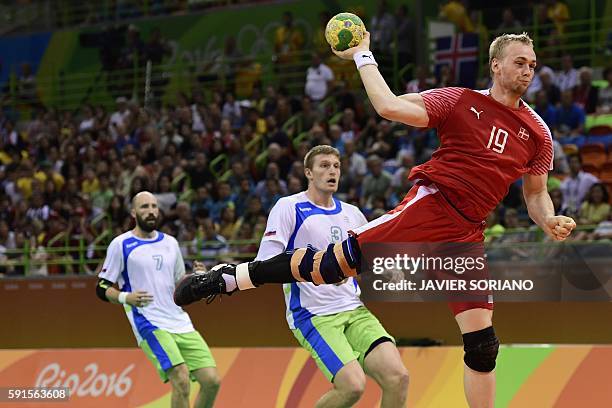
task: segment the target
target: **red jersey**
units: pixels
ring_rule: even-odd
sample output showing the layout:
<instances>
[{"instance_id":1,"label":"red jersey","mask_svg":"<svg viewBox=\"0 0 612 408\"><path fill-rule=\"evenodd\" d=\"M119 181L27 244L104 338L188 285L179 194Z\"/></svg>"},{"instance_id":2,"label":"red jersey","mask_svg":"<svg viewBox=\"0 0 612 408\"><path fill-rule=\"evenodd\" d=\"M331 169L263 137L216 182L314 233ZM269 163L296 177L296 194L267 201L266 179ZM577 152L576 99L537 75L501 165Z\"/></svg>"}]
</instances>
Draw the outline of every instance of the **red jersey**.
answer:
<instances>
[{"instance_id":1,"label":"red jersey","mask_svg":"<svg viewBox=\"0 0 612 408\"><path fill-rule=\"evenodd\" d=\"M552 169L553 157L552 135L546 124L532 108L521 100L519 109L510 108L493 99L487 91L475 91L463 88L448 87L421 92L429 118L428 127L437 128L441 146L433 153L431 160L411 170L410 179L425 179L435 183L451 204L467 218L472 221L482 221L507 194L510 185L524 174L541 175Z\"/></svg>"}]
</instances>

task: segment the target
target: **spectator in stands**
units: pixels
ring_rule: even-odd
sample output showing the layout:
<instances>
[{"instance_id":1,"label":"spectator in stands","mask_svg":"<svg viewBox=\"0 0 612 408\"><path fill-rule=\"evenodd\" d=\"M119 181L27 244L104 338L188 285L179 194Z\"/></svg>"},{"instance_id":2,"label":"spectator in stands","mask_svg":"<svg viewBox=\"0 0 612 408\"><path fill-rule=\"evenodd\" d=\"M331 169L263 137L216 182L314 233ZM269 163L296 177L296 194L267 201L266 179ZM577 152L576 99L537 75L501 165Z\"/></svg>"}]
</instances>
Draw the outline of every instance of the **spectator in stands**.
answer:
<instances>
[{"instance_id":1,"label":"spectator in stands","mask_svg":"<svg viewBox=\"0 0 612 408\"><path fill-rule=\"evenodd\" d=\"M344 155L348 160L348 172L354 177L360 178L365 176L367 172L367 163L365 158L359 153L356 150L354 141L346 141L344 144ZM343 171L343 177L345 175Z\"/></svg>"},{"instance_id":2,"label":"spectator in stands","mask_svg":"<svg viewBox=\"0 0 612 408\"><path fill-rule=\"evenodd\" d=\"M552 70L546 70L542 69L539 74L539 78L541 82L541 89L545 91L551 104L556 106L560 102L561 98L561 92L558 86L553 83L554 78Z\"/></svg>"},{"instance_id":3,"label":"spectator in stands","mask_svg":"<svg viewBox=\"0 0 612 408\"><path fill-rule=\"evenodd\" d=\"M229 249L227 241L224 237L217 233L216 227L214 221L208 217L199 222L198 225L197 237L192 243L196 248L198 255L204 258L203 261L207 268L210 268L220 262L227 260L227 254L229 253Z\"/></svg>"},{"instance_id":4,"label":"spectator in stands","mask_svg":"<svg viewBox=\"0 0 612 408\"><path fill-rule=\"evenodd\" d=\"M265 187L266 185L265 193L261 197L261 201L263 210L268 213L274 205L283 195L281 192L281 187L278 178L269 178L265 180Z\"/></svg>"},{"instance_id":5,"label":"spectator in stands","mask_svg":"<svg viewBox=\"0 0 612 408\"><path fill-rule=\"evenodd\" d=\"M90 131L95 129L95 119L92 106L86 103L81 109L81 113L82 117L81 121L79 125L79 132L83 132Z\"/></svg>"},{"instance_id":6,"label":"spectator in stands","mask_svg":"<svg viewBox=\"0 0 612 408\"><path fill-rule=\"evenodd\" d=\"M557 110L549 101L546 91L541 90L536 93L535 102L535 110L538 115L543 119L550 129L557 129L557 116L556 118Z\"/></svg>"},{"instance_id":7,"label":"spectator in stands","mask_svg":"<svg viewBox=\"0 0 612 408\"><path fill-rule=\"evenodd\" d=\"M559 0L546 0L547 8L547 14L549 19L554 23L557 31L562 37L565 33L566 23L570 20L570 15L568 6L563 2Z\"/></svg>"},{"instance_id":8,"label":"spectator in stands","mask_svg":"<svg viewBox=\"0 0 612 408\"><path fill-rule=\"evenodd\" d=\"M233 205L232 196L231 186L225 181L219 181L216 186L217 195L217 199L215 200L210 208L210 218L216 223L220 222L221 216L221 212L223 208L229 205Z\"/></svg>"},{"instance_id":9,"label":"spectator in stands","mask_svg":"<svg viewBox=\"0 0 612 408\"><path fill-rule=\"evenodd\" d=\"M600 222L592 234L589 235L588 239L595 240L601 240L605 239L610 240L612 239L612 211L610 211L609 215L607 220Z\"/></svg>"},{"instance_id":10,"label":"spectator in stands","mask_svg":"<svg viewBox=\"0 0 612 408\"><path fill-rule=\"evenodd\" d=\"M555 215L566 215L566 214L563 208L563 194L561 189L560 187L558 188L554 188L549 190L549 194L553 203L554 211L555 211Z\"/></svg>"},{"instance_id":11,"label":"spectator in stands","mask_svg":"<svg viewBox=\"0 0 612 408\"><path fill-rule=\"evenodd\" d=\"M580 208L579 219L579 224L593 225L608 219L610 213L609 194L604 184L600 183L594 183L591 187Z\"/></svg>"},{"instance_id":12,"label":"spectator in stands","mask_svg":"<svg viewBox=\"0 0 612 408\"><path fill-rule=\"evenodd\" d=\"M390 56L390 48L394 38L394 30L396 27L396 22L392 14L388 10L388 5L386 0L378 0L377 9L376 13L371 19L368 29L371 34L371 45L373 52L374 52L384 58Z\"/></svg>"},{"instance_id":13,"label":"spectator in stands","mask_svg":"<svg viewBox=\"0 0 612 408\"><path fill-rule=\"evenodd\" d=\"M318 14L319 20L319 24L315 30L312 41L313 45L314 51L324 59L329 56L331 56L330 50L330 46L327 42L325 36L325 32L328 21L333 17L329 11L323 11Z\"/></svg>"},{"instance_id":14,"label":"spectator in stands","mask_svg":"<svg viewBox=\"0 0 612 408\"><path fill-rule=\"evenodd\" d=\"M236 101L234 94L231 92L227 92L225 96L225 101L222 108L222 118L229 120L233 129L239 128L242 123L242 110L238 101Z\"/></svg>"},{"instance_id":15,"label":"spectator in stands","mask_svg":"<svg viewBox=\"0 0 612 408\"><path fill-rule=\"evenodd\" d=\"M534 240L534 231L519 230L528 226L520 220L518 211L514 208L506 208L504 213L503 222L506 232L503 236L498 239L498 242L508 243L515 242L530 242ZM511 230L510 234L507 230Z\"/></svg>"},{"instance_id":16,"label":"spectator in stands","mask_svg":"<svg viewBox=\"0 0 612 408\"><path fill-rule=\"evenodd\" d=\"M536 93L542 90L542 82L540 76L542 72L547 72L550 74L551 78L554 77L554 71L550 67L543 65L537 65L535 74L526 92L525 97L528 101L533 102L535 98Z\"/></svg>"},{"instance_id":17,"label":"spectator in stands","mask_svg":"<svg viewBox=\"0 0 612 408\"><path fill-rule=\"evenodd\" d=\"M398 159L399 165L395 171L392 176L392 181L391 186L395 188L400 187L404 185L404 179L408 180L408 176L411 170L414 165L414 158L410 152L406 150L401 150L403 151L398 152Z\"/></svg>"},{"instance_id":18,"label":"spectator in stands","mask_svg":"<svg viewBox=\"0 0 612 408\"><path fill-rule=\"evenodd\" d=\"M599 182L598 178L589 173L582 171L582 164L580 156L577 153L568 157L570 172L569 176L562 181L561 186L561 190L563 194L563 202L562 211L566 212L569 215L577 215L584 198L593 185Z\"/></svg>"},{"instance_id":19,"label":"spectator in stands","mask_svg":"<svg viewBox=\"0 0 612 408\"><path fill-rule=\"evenodd\" d=\"M585 110L586 114L591 114L596 111L598 98L598 88L592 86L592 68L584 66L578 71L579 83L575 90L574 102Z\"/></svg>"},{"instance_id":20,"label":"spectator in stands","mask_svg":"<svg viewBox=\"0 0 612 408\"><path fill-rule=\"evenodd\" d=\"M169 175L165 174L161 174L158 179L156 183L157 187L154 195L157 200L159 208L164 218L172 217L173 213L173 210L177 202L177 197L176 193L171 190L171 180Z\"/></svg>"},{"instance_id":21,"label":"spectator in stands","mask_svg":"<svg viewBox=\"0 0 612 408\"><path fill-rule=\"evenodd\" d=\"M389 193L389 189L391 186L392 176L387 171L383 170L383 161L378 155L372 155L368 157L368 164L370 173L365 176L363 181L362 188L361 207L372 208L374 203L373 200L376 197L386 197Z\"/></svg>"},{"instance_id":22,"label":"spectator in stands","mask_svg":"<svg viewBox=\"0 0 612 408\"><path fill-rule=\"evenodd\" d=\"M573 95L572 91L566 91L562 93L561 100L561 106L556 110L557 130L560 139L567 136L576 136L584 134L584 128L586 117L584 109L573 102Z\"/></svg>"},{"instance_id":23,"label":"spectator in stands","mask_svg":"<svg viewBox=\"0 0 612 408\"><path fill-rule=\"evenodd\" d=\"M305 41L302 32L298 27L294 25L292 12L286 10L283 14L283 24L276 29L274 36L274 47L277 69L282 74L286 74L295 69L295 65L299 60L300 56L299 54L303 49Z\"/></svg>"},{"instance_id":24,"label":"spectator in stands","mask_svg":"<svg viewBox=\"0 0 612 408\"><path fill-rule=\"evenodd\" d=\"M117 138L117 127L124 127L128 125L130 112L127 108L127 98L121 96L116 98L116 106L117 110L111 114L110 118L108 122L108 130L114 142Z\"/></svg>"},{"instance_id":25,"label":"spectator in stands","mask_svg":"<svg viewBox=\"0 0 612 408\"><path fill-rule=\"evenodd\" d=\"M415 31L413 23L408 14L407 6L404 4L399 4L395 18L395 32L397 48L398 69L402 69L414 61L415 49L415 44L414 42L416 37L414 31Z\"/></svg>"},{"instance_id":26,"label":"spectator in stands","mask_svg":"<svg viewBox=\"0 0 612 408\"><path fill-rule=\"evenodd\" d=\"M607 87L599 90L598 107L597 109L599 113L608 113L612 112L612 67L607 67L603 73L603 77L608 83Z\"/></svg>"},{"instance_id":27,"label":"spectator in stands","mask_svg":"<svg viewBox=\"0 0 612 408\"><path fill-rule=\"evenodd\" d=\"M495 241L499 239L503 235L505 231L505 227L500 223L499 218L499 208L497 208L489 214L486 220L486 229L484 230L485 242L490 243Z\"/></svg>"},{"instance_id":28,"label":"spectator in stands","mask_svg":"<svg viewBox=\"0 0 612 408\"><path fill-rule=\"evenodd\" d=\"M302 130L309 130L313 127L315 123L322 119L322 113L315 110L313 106L313 102L309 96L303 96L301 100L301 110L300 114L302 122Z\"/></svg>"},{"instance_id":29,"label":"spectator in stands","mask_svg":"<svg viewBox=\"0 0 612 408\"><path fill-rule=\"evenodd\" d=\"M329 127L329 143L327 143L337 149L342 156L344 153L344 142L342 138L342 128L338 124L334 124Z\"/></svg>"},{"instance_id":30,"label":"spectator in stands","mask_svg":"<svg viewBox=\"0 0 612 408\"><path fill-rule=\"evenodd\" d=\"M312 54L312 60L311 64L308 68L306 74L305 94L316 104L318 104L326 98L331 88L332 82L334 79L334 75L331 69L327 65L322 62L320 54Z\"/></svg>"},{"instance_id":31,"label":"spectator in stands","mask_svg":"<svg viewBox=\"0 0 612 408\"><path fill-rule=\"evenodd\" d=\"M416 93L424 91L433 88L435 85L436 79L430 76L429 77L428 69L426 65L418 65L415 70L415 78L409 82L406 86L406 93Z\"/></svg>"},{"instance_id":32,"label":"spectator in stands","mask_svg":"<svg viewBox=\"0 0 612 408\"><path fill-rule=\"evenodd\" d=\"M349 141L358 142L360 137L360 127L356 120L355 115L355 110L348 108L344 110L340 119L341 133L341 138L344 144Z\"/></svg>"},{"instance_id":33,"label":"spectator in stands","mask_svg":"<svg viewBox=\"0 0 612 408\"><path fill-rule=\"evenodd\" d=\"M272 178L279 180L281 193L286 196L287 188L285 181L281 179L280 169L277 163L273 162L269 162L266 166L264 177L257 184L255 188L255 195L261 197L267 193L266 180Z\"/></svg>"},{"instance_id":34,"label":"spectator in stands","mask_svg":"<svg viewBox=\"0 0 612 408\"><path fill-rule=\"evenodd\" d=\"M287 150L290 146L290 140L286 132L282 129L278 127L278 123L275 116L271 115L266 118L267 129L267 133L265 137L266 143L268 146L273 143L277 144L287 152Z\"/></svg>"},{"instance_id":35,"label":"spectator in stands","mask_svg":"<svg viewBox=\"0 0 612 408\"><path fill-rule=\"evenodd\" d=\"M15 250L16 245L15 240L15 232L10 230L8 222L6 220L0 219L0 265L6 265L6 261L8 260L7 253ZM0 274L6 273L9 269L5 267L0 267Z\"/></svg>"},{"instance_id":36,"label":"spectator in stands","mask_svg":"<svg viewBox=\"0 0 612 408\"><path fill-rule=\"evenodd\" d=\"M278 167L281 175L286 175L289 173L292 162L290 157L288 156L287 151L282 149L280 145L276 143L271 143L267 149L268 155L267 160L268 164L275 163Z\"/></svg>"},{"instance_id":37,"label":"spectator in stands","mask_svg":"<svg viewBox=\"0 0 612 408\"><path fill-rule=\"evenodd\" d=\"M12 147L20 151L23 147L23 142L21 137L15 128L14 123L10 120L6 120L3 125L0 131L0 135L3 141L3 145L8 147Z\"/></svg>"},{"instance_id":38,"label":"spectator in stands","mask_svg":"<svg viewBox=\"0 0 612 408\"><path fill-rule=\"evenodd\" d=\"M47 221L49 217L50 209L48 205L44 202L44 196L38 192L33 194L31 200L31 204L26 212L26 218L31 222L38 221L43 222Z\"/></svg>"},{"instance_id":39,"label":"spectator in stands","mask_svg":"<svg viewBox=\"0 0 612 408\"><path fill-rule=\"evenodd\" d=\"M455 0L447 0L444 4L440 6L440 10L439 14L440 18L444 19L453 23L454 23L457 28L460 32L474 32L474 28L472 23L468 15L467 10L465 6L463 1Z\"/></svg>"},{"instance_id":40,"label":"spectator in stands","mask_svg":"<svg viewBox=\"0 0 612 408\"><path fill-rule=\"evenodd\" d=\"M450 87L455 86L455 82L453 74L450 65L446 64L441 66L438 70L436 77L436 88Z\"/></svg>"},{"instance_id":41,"label":"spectator in stands","mask_svg":"<svg viewBox=\"0 0 612 408\"><path fill-rule=\"evenodd\" d=\"M236 215L235 206L231 203L222 208L221 215L219 225L219 234L228 240L236 240L240 226Z\"/></svg>"},{"instance_id":42,"label":"spectator in stands","mask_svg":"<svg viewBox=\"0 0 612 408\"><path fill-rule=\"evenodd\" d=\"M210 196L209 191L206 186L201 186L196 189L196 193L191 205L191 211L194 215L199 212L204 211L206 217L209 214L214 202Z\"/></svg>"},{"instance_id":43,"label":"spectator in stands","mask_svg":"<svg viewBox=\"0 0 612 408\"><path fill-rule=\"evenodd\" d=\"M578 72L573 66L572 56L569 54L564 54L561 61L562 69L558 72L557 72L555 77L556 83L561 92L569 91L573 92L578 85Z\"/></svg>"},{"instance_id":44,"label":"spectator in stands","mask_svg":"<svg viewBox=\"0 0 612 408\"><path fill-rule=\"evenodd\" d=\"M497 31L508 33L519 33L522 29L522 25L519 20L515 19L514 14L511 8L507 7L502 10L502 20L500 24L497 28Z\"/></svg>"},{"instance_id":45,"label":"spectator in stands","mask_svg":"<svg viewBox=\"0 0 612 408\"><path fill-rule=\"evenodd\" d=\"M558 175L566 175L570 172L569 165L567 158L562 146L557 139L555 139L553 134L553 151L554 163L552 173ZM549 177L548 181L549 185L554 182L556 186L560 186L560 182L557 178L553 177Z\"/></svg>"},{"instance_id":46,"label":"spectator in stands","mask_svg":"<svg viewBox=\"0 0 612 408\"><path fill-rule=\"evenodd\" d=\"M110 185L109 176L107 173L99 173L98 179L99 181L99 189L91 193L93 207L101 211L103 211L107 208L111 201L113 196L113 190Z\"/></svg>"},{"instance_id":47,"label":"spectator in stands","mask_svg":"<svg viewBox=\"0 0 612 408\"><path fill-rule=\"evenodd\" d=\"M36 83L36 79L32 71L32 66L28 63L23 63L21 66L21 72L16 84L17 88L17 96L19 103L33 107L39 104Z\"/></svg>"},{"instance_id":48,"label":"spectator in stands","mask_svg":"<svg viewBox=\"0 0 612 408\"><path fill-rule=\"evenodd\" d=\"M191 235L192 228L194 224L189 204L185 201L181 201L176 204L176 219L171 223L174 235L179 242L186 241L193 239Z\"/></svg>"}]
</instances>

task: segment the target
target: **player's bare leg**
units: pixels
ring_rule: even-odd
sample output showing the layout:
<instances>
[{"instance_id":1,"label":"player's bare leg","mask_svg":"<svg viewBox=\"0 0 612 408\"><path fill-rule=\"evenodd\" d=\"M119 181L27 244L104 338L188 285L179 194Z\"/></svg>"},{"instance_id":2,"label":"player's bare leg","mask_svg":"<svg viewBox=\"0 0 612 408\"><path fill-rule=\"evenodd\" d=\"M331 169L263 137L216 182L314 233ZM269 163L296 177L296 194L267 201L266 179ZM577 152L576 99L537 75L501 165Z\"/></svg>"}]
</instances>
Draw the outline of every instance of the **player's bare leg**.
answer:
<instances>
[{"instance_id":1,"label":"player's bare leg","mask_svg":"<svg viewBox=\"0 0 612 408\"><path fill-rule=\"evenodd\" d=\"M392 342L384 342L375 347L365 358L364 365L366 373L374 379L378 383L382 390L382 395L381 408L389 408L402 407L406 406L409 379L408 372L403 363L397 347Z\"/></svg>"},{"instance_id":2,"label":"player's bare leg","mask_svg":"<svg viewBox=\"0 0 612 408\"><path fill-rule=\"evenodd\" d=\"M489 342L483 348L484 351L480 355L475 351L472 359L477 361L470 364L478 370L469 367L467 364L464 364L464 390L468 403L471 408L485 408L494 407L496 382L495 373L490 366L492 358L494 368L495 356L492 356L494 348L496 356L496 346L491 346ZM472 309L459 313L455 317L464 338L464 343L466 343L466 336L479 336L491 328L492 330L492 310L481 308L477 309Z\"/></svg>"},{"instance_id":3,"label":"player's bare leg","mask_svg":"<svg viewBox=\"0 0 612 408\"><path fill-rule=\"evenodd\" d=\"M194 406L196 408L212 408L220 386L220 380L216 368L212 367L206 367L193 371L193 375L200 385L200 389L197 395Z\"/></svg>"},{"instance_id":4,"label":"player's bare leg","mask_svg":"<svg viewBox=\"0 0 612 408\"><path fill-rule=\"evenodd\" d=\"M359 399L365 390L366 380L365 374L359 364L356 360L352 360L341 368L334 377L333 388L322 396L317 402L315 406L318 408L329 408L346 407L354 405Z\"/></svg>"},{"instance_id":5,"label":"player's bare leg","mask_svg":"<svg viewBox=\"0 0 612 408\"><path fill-rule=\"evenodd\" d=\"M167 375L172 387L171 408L189 408L190 381L189 376L189 371L186 364L180 364L173 367L168 370Z\"/></svg>"}]
</instances>

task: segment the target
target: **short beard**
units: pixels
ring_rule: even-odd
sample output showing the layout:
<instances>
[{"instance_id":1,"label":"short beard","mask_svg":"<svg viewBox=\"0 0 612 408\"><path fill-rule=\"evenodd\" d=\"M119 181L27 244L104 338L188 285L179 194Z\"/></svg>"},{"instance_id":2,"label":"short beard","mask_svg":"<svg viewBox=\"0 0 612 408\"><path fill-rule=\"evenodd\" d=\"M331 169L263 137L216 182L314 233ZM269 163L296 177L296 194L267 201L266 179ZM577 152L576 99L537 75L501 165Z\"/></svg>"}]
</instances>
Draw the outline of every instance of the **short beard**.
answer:
<instances>
[{"instance_id":1,"label":"short beard","mask_svg":"<svg viewBox=\"0 0 612 408\"><path fill-rule=\"evenodd\" d=\"M139 228L143 231L147 233L151 233L152 232L156 229L157 223L157 218L155 221L154 225L152 226L149 225L146 220L142 219L141 217L137 215L136 218L136 223Z\"/></svg>"}]
</instances>

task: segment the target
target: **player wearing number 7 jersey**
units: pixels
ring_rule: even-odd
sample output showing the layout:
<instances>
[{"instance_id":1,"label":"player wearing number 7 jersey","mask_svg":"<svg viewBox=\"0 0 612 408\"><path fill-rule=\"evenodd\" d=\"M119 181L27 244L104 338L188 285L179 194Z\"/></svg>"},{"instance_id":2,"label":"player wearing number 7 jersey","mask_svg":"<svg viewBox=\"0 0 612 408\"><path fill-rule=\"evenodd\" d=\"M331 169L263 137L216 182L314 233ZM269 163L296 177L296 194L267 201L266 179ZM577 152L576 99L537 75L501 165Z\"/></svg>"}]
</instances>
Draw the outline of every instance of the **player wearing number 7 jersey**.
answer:
<instances>
[{"instance_id":1,"label":"player wearing number 7 jersey","mask_svg":"<svg viewBox=\"0 0 612 408\"><path fill-rule=\"evenodd\" d=\"M441 145L429 161L413 169L410 175L415 184L398 207L377 219L353 231L351 237L340 244L330 245L325 251L297 250L291 254L283 254L262 262L252 262L235 266L214 267L209 273L194 276L180 283L175 292L175 302L187 303L201 297L227 292L226 281L237 280L239 290L263 284L304 280L316 283L333 283L360 273L361 249L366 243L406 242L482 242L485 218L503 198L511 184L519 177L523 177L523 191L530 217L554 240L564 240L576 226L570 217L555 216L552 202L546 188L548 171L552 168L553 158L551 134L544 122L521 98L533 78L536 60L532 42L528 35L505 34L496 38L490 46L489 59L493 82L491 89L481 92L460 88L441 88L417 94L394 95L379 72L369 47L369 32L360 45L335 54L345 59L354 59L371 103L379 114L387 119L418 127L436 127ZM451 303L464 343L464 390L470 407L493 407L495 395L495 367L499 344L492 325L492 303L486 302Z\"/></svg>"},{"instance_id":2,"label":"player wearing number 7 jersey","mask_svg":"<svg viewBox=\"0 0 612 408\"><path fill-rule=\"evenodd\" d=\"M172 407L189 407L190 377L200 383L200 390L194 402L197 408L212 407L219 387L219 378L213 356L203 338L194 328L188 314L174 303L172 297L175 284L185 273L184 261L176 238L155 230L159 217L159 211L156 198L149 192L143 191L133 196L131 214L136 222L135 228L114 238L108 248L96 288L97 295L104 301L122 304L139 345L156 368L162 380L172 384ZM194 265L194 270L202 266ZM115 282L120 290L114 287Z\"/></svg>"}]
</instances>

